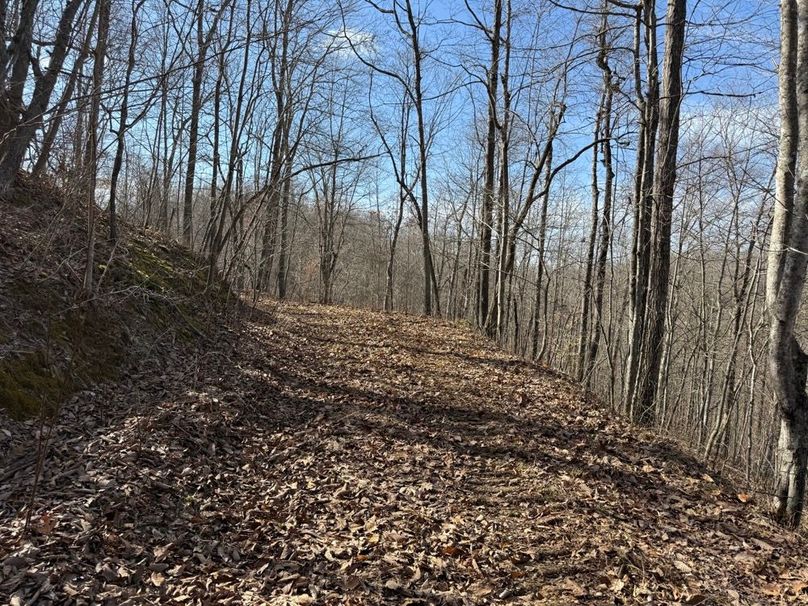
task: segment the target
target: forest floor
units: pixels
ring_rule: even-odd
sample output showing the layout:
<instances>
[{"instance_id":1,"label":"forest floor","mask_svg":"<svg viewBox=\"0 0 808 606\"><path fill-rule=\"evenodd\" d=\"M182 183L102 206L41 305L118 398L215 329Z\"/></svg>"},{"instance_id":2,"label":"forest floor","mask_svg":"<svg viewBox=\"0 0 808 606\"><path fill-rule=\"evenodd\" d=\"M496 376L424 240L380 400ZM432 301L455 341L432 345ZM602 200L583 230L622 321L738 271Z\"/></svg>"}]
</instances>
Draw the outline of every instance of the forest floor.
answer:
<instances>
[{"instance_id":1,"label":"forest floor","mask_svg":"<svg viewBox=\"0 0 808 606\"><path fill-rule=\"evenodd\" d=\"M224 329L206 349L157 368L147 361L121 384L85 392L64 408L54 432L34 506L30 533L24 536L21 512L31 495L35 421L0 429L20 443L26 431L32 441L0 468L0 603L217 604L757 604L808 603L808 553L804 539L774 527L754 498L736 491L670 444L639 433L584 396L567 378L507 355L462 326L399 314L389 315L331 307L263 304L236 328Z\"/></svg>"}]
</instances>

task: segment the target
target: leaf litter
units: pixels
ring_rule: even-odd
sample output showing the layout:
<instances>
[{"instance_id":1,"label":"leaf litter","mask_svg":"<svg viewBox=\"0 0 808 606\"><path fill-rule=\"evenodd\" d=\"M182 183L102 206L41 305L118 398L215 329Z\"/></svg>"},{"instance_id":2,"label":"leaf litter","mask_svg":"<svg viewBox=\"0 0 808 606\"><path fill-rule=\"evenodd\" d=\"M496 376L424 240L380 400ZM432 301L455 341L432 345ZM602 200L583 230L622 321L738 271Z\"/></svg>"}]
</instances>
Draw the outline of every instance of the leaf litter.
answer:
<instances>
[{"instance_id":1,"label":"leaf litter","mask_svg":"<svg viewBox=\"0 0 808 606\"><path fill-rule=\"evenodd\" d=\"M30 448L37 425L2 422L16 444L0 471L0 598L14 604L447 604L654 604L719 605L808 603L808 558L802 537L774 527L751 495L739 492L673 446L629 426L587 398L567 377L509 356L460 325L416 317L320 306L263 304L253 317L222 331L201 351L183 351L178 343L171 364L158 367L147 360L123 383L82 393L65 407L54 434L35 504L32 533L22 532L34 471Z\"/></svg>"}]
</instances>

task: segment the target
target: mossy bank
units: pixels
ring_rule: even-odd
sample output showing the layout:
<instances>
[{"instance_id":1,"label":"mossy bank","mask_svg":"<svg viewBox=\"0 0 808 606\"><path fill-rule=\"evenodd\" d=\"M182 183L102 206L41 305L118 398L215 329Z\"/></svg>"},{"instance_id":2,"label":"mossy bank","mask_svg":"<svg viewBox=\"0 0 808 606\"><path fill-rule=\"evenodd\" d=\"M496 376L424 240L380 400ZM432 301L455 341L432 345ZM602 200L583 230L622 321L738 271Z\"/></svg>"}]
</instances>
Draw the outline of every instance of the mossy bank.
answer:
<instances>
[{"instance_id":1,"label":"mossy bank","mask_svg":"<svg viewBox=\"0 0 808 606\"><path fill-rule=\"evenodd\" d=\"M80 207L58 201L58 195L45 196L26 189L10 204L0 204L0 345L0 407L16 420L51 414L75 392L101 382L120 380L130 363L144 356L159 357L165 348L179 341L191 341L205 336L210 317L219 313L233 297L223 282L208 283L205 262L177 244L150 233L125 227L120 241L114 245L103 238L104 224L100 224L95 259L96 292L91 298L81 294L81 278L86 257L86 233Z\"/></svg>"}]
</instances>

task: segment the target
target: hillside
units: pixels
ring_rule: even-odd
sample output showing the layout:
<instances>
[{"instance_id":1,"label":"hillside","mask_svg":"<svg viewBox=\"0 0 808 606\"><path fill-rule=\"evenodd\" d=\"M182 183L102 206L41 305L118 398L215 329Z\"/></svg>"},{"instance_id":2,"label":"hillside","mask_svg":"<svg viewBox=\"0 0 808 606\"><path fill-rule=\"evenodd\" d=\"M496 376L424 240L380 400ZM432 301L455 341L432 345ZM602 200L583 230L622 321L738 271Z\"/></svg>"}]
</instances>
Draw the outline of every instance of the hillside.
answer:
<instances>
[{"instance_id":1,"label":"hillside","mask_svg":"<svg viewBox=\"0 0 808 606\"><path fill-rule=\"evenodd\" d=\"M127 372L146 359L157 363L167 356L177 355L181 345L205 336L206 318L218 315L230 293L220 281L208 286L204 264L182 247L154 234L123 225L124 237L116 246L105 239L106 223L99 222L95 258L95 289L89 296L81 290L86 258L86 220L84 207L63 192L42 183L28 182L0 204L0 380L0 418L22 420L53 413L64 400L99 383L125 380ZM0 456L9 448L8 437L0 435Z\"/></svg>"},{"instance_id":2,"label":"hillside","mask_svg":"<svg viewBox=\"0 0 808 606\"><path fill-rule=\"evenodd\" d=\"M36 502L33 535L21 538L23 519L17 513L27 501L34 470L9 460L0 480L3 522L0 526L0 595L17 597L11 603L338 604L778 604L806 601L808 562L804 541L771 525L756 499L738 492L672 446L630 428L581 394L565 377L508 356L462 327L438 321L330 307L264 304L240 325L222 331L202 354L174 360L159 371L132 375L124 385L81 394L62 414Z\"/></svg>"}]
</instances>

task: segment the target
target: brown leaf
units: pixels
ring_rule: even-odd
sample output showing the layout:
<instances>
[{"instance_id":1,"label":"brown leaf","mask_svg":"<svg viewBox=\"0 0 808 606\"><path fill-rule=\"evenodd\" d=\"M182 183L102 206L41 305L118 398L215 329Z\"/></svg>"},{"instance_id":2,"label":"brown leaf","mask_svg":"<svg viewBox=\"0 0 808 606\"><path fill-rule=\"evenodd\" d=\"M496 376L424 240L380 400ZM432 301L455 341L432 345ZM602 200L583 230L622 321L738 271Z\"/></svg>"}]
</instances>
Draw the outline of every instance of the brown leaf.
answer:
<instances>
[{"instance_id":1,"label":"brown leaf","mask_svg":"<svg viewBox=\"0 0 808 606\"><path fill-rule=\"evenodd\" d=\"M456 557L462 553L461 549L453 545L445 545L439 550L442 555L449 557Z\"/></svg>"},{"instance_id":2,"label":"brown leaf","mask_svg":"<svg viewBox=\"0 0 808 606\"><path fill-rule=\"evenodd\" d=\"M776 583L770 582L761 586L761 592L765 595L779 597L782 593L782 587Z\"/></svg>"},{"instance_id":3,"label":"brown leaf","mask_svg":"<svg viewBox=\"0 0 808 606\"><path fill-rule=\"evenodd\" d=\"M40 518L38 529L40 533L47 536L51 534L56 527L58 523L56 519L52 517L49 513L45 512Z\"/></svg>"},{"instance_id":4,"label":"brown leaf","mask_svg":"<svg viewBox=\"0 0 808 606\"><path fill-rule=\"evenodd\" d=\"M359 577L354 575L350 575L344 580L343 585L347 591L353 591L362 585L362 581Z\"/></svg>"}]
</instances>

